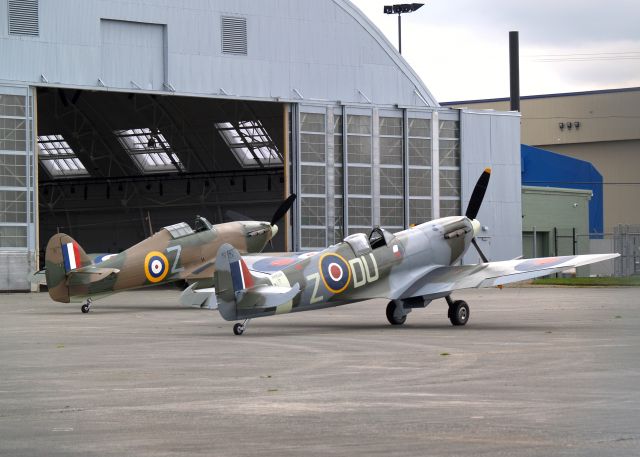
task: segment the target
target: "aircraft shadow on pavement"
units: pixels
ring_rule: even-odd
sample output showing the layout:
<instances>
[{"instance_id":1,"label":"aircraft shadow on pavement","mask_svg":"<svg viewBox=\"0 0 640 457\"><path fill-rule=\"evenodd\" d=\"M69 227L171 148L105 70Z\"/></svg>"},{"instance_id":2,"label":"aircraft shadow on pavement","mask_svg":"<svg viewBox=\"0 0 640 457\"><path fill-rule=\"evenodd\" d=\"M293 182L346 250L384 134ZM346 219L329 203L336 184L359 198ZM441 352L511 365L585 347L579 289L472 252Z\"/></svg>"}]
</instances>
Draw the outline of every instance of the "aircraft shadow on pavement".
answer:
<instances>
[{"instance_id":1,"label":"aircraft shadow on pavement","mask_svg":"<svg viewBox=\"0 0 640 457\"><path fill-rule=\"evenodd\" d=\"M354 323L350 322L338 323L333 322L321 323L316 322L288 324L284 323L265 323L261 321L254 324L250 323L247 331L241 338L251 337L266 338L288 336L304 336L328 334L343 334L348 331L352 336L355 331L361 335L377 335L381 332L407 336L417 330L422 331L437 331L439 336L444 329L454 335L461 335L465 333L496 332L509 332L544 333L551 330L555 331L556 327L551 325L547 326L536 323L529 325L521 323L482 323L470 324L464 327L452 327L448 322L436 323L422 323L406 324L402 326L392 326L385 322L375 323ZM231 333L231 323L220 324L216 321L215 328L207 335L218 337L223 337L227 336L234 337ZM563 325L561 330L572 330L572 325ZM206 331L204 334L199 327L197 334L206 337Z\"/></svg>"}]
</instances>

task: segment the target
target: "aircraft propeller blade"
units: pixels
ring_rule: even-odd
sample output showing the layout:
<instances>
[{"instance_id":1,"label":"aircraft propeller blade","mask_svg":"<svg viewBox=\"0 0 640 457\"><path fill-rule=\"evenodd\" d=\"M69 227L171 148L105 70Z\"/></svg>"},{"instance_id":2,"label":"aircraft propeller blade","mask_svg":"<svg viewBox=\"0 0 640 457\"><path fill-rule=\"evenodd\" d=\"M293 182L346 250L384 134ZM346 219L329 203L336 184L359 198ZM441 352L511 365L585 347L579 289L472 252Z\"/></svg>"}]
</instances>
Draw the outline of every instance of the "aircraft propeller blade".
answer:
<instances>
[{"instance_id":1,"label":"aircraft propeller blade","mask_svg":"<svg viewBox=\"0 0 640 457\"><path fill-rule=\"evenodd\" d=\"M473 237L471 241L475 248L479 254L481 258L484 263L488 263L489 262L487 258L482 251L477 242L475 238L474 239Z\"/></svg>"},{"instance_id":2,"label":"aircraft propeller blade","mask_svg":"<svg viewBox=\"0 0 640 457\"><path fill-rule=\"evenodd\" d=\"M275 225L289 210L292 206L297 197L295 193L292 193L278 208L274 214L271 220L271 226Z\"/></svg>"},{"instance_id":3,"label":"aircraft propeller blade","mask_svg":"<svg viewBox=\"0 0 640 457\"><path fill-rule=\"evenodd\" d=\"M476 219L478 213L484 197L490 178L491 168L486 168L478 180L472 193L466 212L465 216L471 219Z\"/></svg>"}]
</instances>

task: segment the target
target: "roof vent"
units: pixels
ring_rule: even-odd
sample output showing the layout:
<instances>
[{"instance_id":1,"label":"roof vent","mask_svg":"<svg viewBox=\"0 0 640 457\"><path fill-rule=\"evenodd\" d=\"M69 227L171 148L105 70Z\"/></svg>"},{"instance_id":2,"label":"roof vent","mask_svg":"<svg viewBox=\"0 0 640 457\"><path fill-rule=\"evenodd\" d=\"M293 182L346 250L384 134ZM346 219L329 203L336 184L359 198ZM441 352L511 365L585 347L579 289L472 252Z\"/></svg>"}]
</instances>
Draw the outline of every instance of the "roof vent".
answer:
<instances>
[{"instance_id":1,"label":"roof vent","mask_svg":"<svg viewBox=\"0 0 640 457\"><path fill-rule=\"evenodd\" d=\"M39 36L38 6L38 0L9 0L8 3L9 30L9 34L14 35L18 35Z\"/></svg>"},{"instance_id":2,"label":"roof vent","mask_svg":"<svg viewBox=\"0 0 640 457\"><path fill-rule=\"evenodd\" d=\"M222 54L247 55L247 23L246 18L240 17L222 16L221 20Z\"/></svg>"}]
</instances>

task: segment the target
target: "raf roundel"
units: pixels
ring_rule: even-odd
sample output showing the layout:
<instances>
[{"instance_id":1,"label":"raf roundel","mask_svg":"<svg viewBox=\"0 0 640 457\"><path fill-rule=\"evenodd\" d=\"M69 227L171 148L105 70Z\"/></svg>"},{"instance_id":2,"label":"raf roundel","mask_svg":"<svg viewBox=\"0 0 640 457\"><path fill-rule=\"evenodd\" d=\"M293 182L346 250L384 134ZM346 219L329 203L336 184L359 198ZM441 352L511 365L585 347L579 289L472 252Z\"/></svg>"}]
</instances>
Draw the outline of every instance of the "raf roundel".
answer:
<instances>
[{"instance_id":1,"label":"raf roundel","mask_svg":"<svg viewBox=\"0 0 640 457\"><path fill-rule=\"evenodd\" d=\"M319 262L319 266L321 277L326 288L331 292L336 294L344 291L347 287L351 278L351 271L348 264L344 258L337 254L329 254L321 255Z\"/></svg>"},{"instance_id":2,"label":"raf roundel","mask_svg":"<svg viewBox=\"0 0 640 457\"><path fill-rule=\"evenodd\" d=\"M167 257L163 254L157 251L152 251L147 254L145 258L144 267L145 276L150 282L154 283L162 281L166 276L169 270Z\"/></svg>"}]
</instances>

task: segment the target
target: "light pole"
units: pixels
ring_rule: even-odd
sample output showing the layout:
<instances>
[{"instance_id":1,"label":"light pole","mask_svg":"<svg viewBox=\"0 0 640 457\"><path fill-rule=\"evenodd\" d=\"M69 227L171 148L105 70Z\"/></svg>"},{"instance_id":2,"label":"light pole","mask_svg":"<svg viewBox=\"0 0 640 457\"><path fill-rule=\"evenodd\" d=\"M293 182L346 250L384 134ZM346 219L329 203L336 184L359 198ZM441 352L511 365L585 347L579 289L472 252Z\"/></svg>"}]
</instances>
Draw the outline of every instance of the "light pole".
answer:
<instances>
[{"instance_id":1,"label":"light pole","mask_svg":"<svg viewBox=\"0 0 640 457\"><path fill-rule=\"evenodd\" d=\"M401 24L401 13L409 13L417 10L425 4L422 3L412 3L408 4L399 4L384 6L384 14L398 14L398 48L400 55L402 52Z\"/></svg>"}]
</instances>

